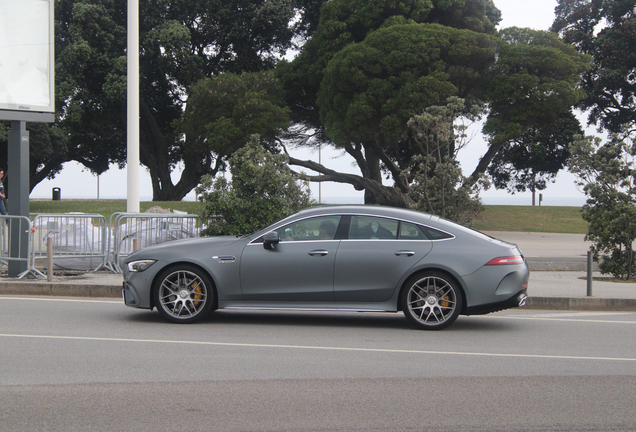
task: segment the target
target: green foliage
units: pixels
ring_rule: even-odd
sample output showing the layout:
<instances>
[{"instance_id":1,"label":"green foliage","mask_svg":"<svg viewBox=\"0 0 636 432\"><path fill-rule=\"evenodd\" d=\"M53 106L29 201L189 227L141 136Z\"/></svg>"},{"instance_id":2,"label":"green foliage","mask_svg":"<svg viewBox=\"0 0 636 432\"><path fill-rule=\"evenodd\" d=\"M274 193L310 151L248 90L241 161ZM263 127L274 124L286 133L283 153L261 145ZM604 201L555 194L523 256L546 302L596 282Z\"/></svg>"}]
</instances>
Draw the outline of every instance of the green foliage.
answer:
<instances>
[{"instance_id":1,"label":"green foliage","mask_svg":"<svg viewBox=\"0 0 636 432\"><path fill-rule=\"evenodd\" d=\"M510 193L539 190L543 190L547 187L547 183L553 181L560 170L566 166L570 156L569 147L575 135L579 135L583 133L578 121L570 111L561 115L557 121L538 124L527 129L520 138L507 142L495 156L488 168L488 173L497 189L507 189Z\"/></svg>"},{"instance_id":2,"label":"green foliage","mask_svg":"<svg viewBox=\"0 0 636 432\"><path fill-rule=\"evenodd\" d=\"M588 198L582 213L584 220L589 221L589 229L586 238L594 242L592 250L602 273L610 273L617 277L632 279L636 262L632 246L636 236L636 140L619 140L616 135L610 142L603 144L599 138L584 137L574 143L571 148L572 158L569 169L577 175L579 185L583 186Z\"/></svg>"},{"instance_id":3,"label":"green foliage","mask_svg":"<svg viewBox=\"0 0 636 432\"><path fill-rule=\"evenodd\" d=\"M56 19L55 46L56 54L56 108L58 120L53 127L59 130L67 151L63 155L62 161L76 160L97 174L106 170L111 162L123 164L126 156L125 146L126 78L126 39L125 2L113 0L84 1L59 0L55 4Z\"/></svg>"},{"instance_id":4,"label":"green foliage","mask_svg":"<svg viewBox=\"0 0 636 432\"><path fill-rule=\"evenodd\" d=\"M369 34L363 42L349 45L333 57L326 69L318 96L321 117L327 133L336 143L376 141L385 146L393 145L406 136L406 124L413 112L419 112L429 106L436 105L455 94L461 94L478 85L485 67L494 62L495 39L486 35L466 30L460 30L435 24L408 24L385 27Z\"/></svg>"},{"instance_id":5,"label":"green foliage","mask_svg":"<svg viewBox=\"0 0 636 432\"><path fill-rule=\"evenodd\" d=\"M414 166L408 174L412 179L410 183L409 196L413 201L413 207L421 211L437 215L467 226L472 224L474 217L483 209L478 196L479 186L467 186L461 169L456 160L457 151L464 146L467 138L463 123L456 120L465 109L464 100L453 97L448 100L447 105L430 107L423 113L412 117L407 124L414 141L421 151L414 159ZM478 111L474 108L473 115Z\"/></svg>"},{"instance_id":6,"label":"green foliage","mask_svg":"<svg viewBox=\"0 0 636 432\"><path fill-rule=\"evenodd\" d=\"M574 47L566 43L555 34L548 32L513 27L500 31L501 42L498 52L498 60L491 73L491 78L487 93L487 97L490 104L490 111L484 130L495 143L519 139L527 129L556 121L562 114L570 111L571 107L584 97L584 92L579 88L580 74L589 68L591 59L587 56L578 53Z\"/></svg>"},{"instance_id":7,"label":"green foliage","mask_svg":"<svg viewBox=\"0 0 636 432\"><path fill-rule=\"evenodd\" d=\"M277 72L283 80L288 93L287 97L292 110L292 117L294 121L311 129L321 131L323 126L320 120L317 104L318 93L324 77L324 71L333 57L350 44L361 43L373 32L384 27L414 23L419 24L434 23L451 28L472 30L479 33L494 34L494 27L501 19L500 11L496 8L491 0L333 0L325 3L321 10L320 22L313 37L309 39L292 63L282 62L277 68Z\"/></svg>"},{"instance_id":8,"label":"green foliage","mask_svg":"<svg viewBox=\"0 0 636 432\"><path fill-rule=\"evenodd\" d=\"M231 182L224 177L214 179L208 176L196 190L200 200L207 204L201 217L207 225L204 235L235 235L252 233L312 204L308 185L299 182L296 175L288 168L286 155L268 153L258 143L258 136L251 138L247 145L235 152L229 159L229 169L231 173ZM213 217L220 215L221 219Z\"/></svg>"},{"instance_id":9,"label":"green foliage","mask_svg":"<svg viewBox=\"0 0 636 432\"><path fill-rule=\"evenodd\" d=\"M445 218L466 226L472 226L476 215L482 211L483 207L479 198L479 190L481 185L468 186L460 168L456 162L445 156L440 162L433 156L417 156L416 161L417 173L409 191L409 195L415 203L413 208L425 212L438 215Z\"/></svg>"},{"instance_id":10,"label":"green foliage","mask_svg":"<svg viewBox=\"0 0 636 432\"><path fill-rule=\"evenodd\" d=\"M571 111L572 106L580 101L585 95L579 86L580 75L590 67L591 58L576 51L574 47L566 43L553 33L514 27L500 31L501 42L497 54L498 60L490 72L489 84L484 95L490 110L483 131L489 138L489 148L469 178L475 182L488 168L495 155L505 147L524 139L524 134L544 129L548 125L558 122L563 115ZM533 171L541 168L533 166Z\"/></svg>"},{"instance_id":11,"label":"green foliage","mask_svg":"<svg viewBox=\"0 0 636 432\"><path fill-rule=\"evenodd\" d=\"M636 0L558 0L552 30L561 34L565 41L573 45L581 52L592 56L594 60L592 67L582 75L582 89L588 96L580 103L581 108L588 110L590 122L598 125L602 128L614 133L621 133L624 124L634 124L636 120L636 87L634 83L636 64Z\"/></svg>"},{"instance_id":12,"label":"green foliage","mask_svg":"<svg viewBox=\"0 0 636 432\"><path fill-rule=\"evenodd\" d=\"M192 88L183 120L177 130L184 134L189 146L205 147L220 156L228 155L243 145L252 134L259 134L263 142L272 146L276 138L288 125L288 109L285 104L281 87L271 71L237 75L230 73L223 74L202 80Z\"/></svg>"}]
</instances>

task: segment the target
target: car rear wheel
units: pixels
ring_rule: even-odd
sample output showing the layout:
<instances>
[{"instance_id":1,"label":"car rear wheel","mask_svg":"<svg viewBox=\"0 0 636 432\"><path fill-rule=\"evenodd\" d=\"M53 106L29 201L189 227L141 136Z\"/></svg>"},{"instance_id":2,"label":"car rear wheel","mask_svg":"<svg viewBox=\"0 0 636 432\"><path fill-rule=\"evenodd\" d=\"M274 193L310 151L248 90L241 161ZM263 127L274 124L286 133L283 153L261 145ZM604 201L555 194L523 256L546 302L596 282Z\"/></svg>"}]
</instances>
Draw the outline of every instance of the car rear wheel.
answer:
<instances>
[{"instance_id":1,"label":"car rear wheel","mask_svg":"<svg viewBox=\"0 0 636 432\"><path fill-rule=\"evenodd\" d=\"M456 320L462 307L463 295L456 282L446 275L436 272L426 272L409 279L402 292L402 308L407 319L419 329L432 330L440 330L449 326Z\"/></svg>"},{"instance_id":2,"label":"car rear wheel","mask_svg":"<svg viewBox=\"0 0 636 432\"><path fill-rule=\"evenodd\" d=\"M215 293L210 279L204 272L193 266L183 265L164 270L159 276L154 291L154 303L161 315L172 322L183 323L191 323L200 319L209 313L212 308Z\"/></svg>"}]
</instances>

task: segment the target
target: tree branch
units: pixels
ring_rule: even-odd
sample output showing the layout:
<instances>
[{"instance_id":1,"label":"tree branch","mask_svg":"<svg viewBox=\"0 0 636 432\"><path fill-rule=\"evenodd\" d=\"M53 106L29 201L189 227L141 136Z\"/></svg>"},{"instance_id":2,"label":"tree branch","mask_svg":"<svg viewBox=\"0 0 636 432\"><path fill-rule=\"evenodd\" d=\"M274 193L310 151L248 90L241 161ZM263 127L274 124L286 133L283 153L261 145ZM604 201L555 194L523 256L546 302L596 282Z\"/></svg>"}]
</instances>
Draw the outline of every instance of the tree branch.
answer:
<instances>
[{"instance_id":1,"label":"tree branch","mask_svg":"<svg viewBox=\"0 0 636 432\"><path fill-rule=\"evenodd\" d=\"M385 186L380 182L357 175L337 172L328 168L323 165L310 160L302 160L291 157L283 146L285 152L288 156L290 165L300 166L322 174L317 176L313 176L297 173L301 178L314 182L323 182L328 181L340 183L351 184L355 189L360 191L364 190L371 191L374 195L378 197L378 201L387 205L406 208L412 207L413 201L404 193L397 188Z\"/></svg>"}]
</instances>

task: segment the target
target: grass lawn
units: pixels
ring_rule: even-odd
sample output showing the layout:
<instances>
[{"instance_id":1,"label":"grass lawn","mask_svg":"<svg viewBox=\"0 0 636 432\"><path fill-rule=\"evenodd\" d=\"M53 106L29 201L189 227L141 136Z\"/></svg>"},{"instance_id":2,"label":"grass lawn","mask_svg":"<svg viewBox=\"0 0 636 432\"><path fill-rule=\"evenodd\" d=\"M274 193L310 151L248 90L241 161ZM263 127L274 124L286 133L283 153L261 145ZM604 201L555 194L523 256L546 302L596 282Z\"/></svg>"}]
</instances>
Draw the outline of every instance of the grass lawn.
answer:
<instances>
[{"instance_id":1,"label":"grass lawn","mask_svg":"<svg viewBox=\"0 0 636 432\"><path fill-rule=\"evenodd\" d=\"M535 206L502 206L485 206L484 210L475 221L474 228L481 231L508 231L541 232L586 234L588 223L582 219L580 207Z\"/></svg>"},{"instance_id":2,"label":"grass lawn","mask_svg":"<svg viewBox=\"0 0 636 432\"><path fill-rule=\"evenodd\" d=\"M514 231L568 233L583 234L587 233L587 223L582 219L579 207L533 206L492 206L486 206L475 222L474 228L481 231ZM66 199L58 201L32 199L30 203L30 213L61 213L72 212L95 213L105 216L107 220L113 212L126 212L126 200L76 200ZM140 209L142 213L151 207L156 206L166 209L184 211L190 214L200 214L204 207L204 203L188 201L178 202L140 202Z\"/></svg>"}]
</instances>

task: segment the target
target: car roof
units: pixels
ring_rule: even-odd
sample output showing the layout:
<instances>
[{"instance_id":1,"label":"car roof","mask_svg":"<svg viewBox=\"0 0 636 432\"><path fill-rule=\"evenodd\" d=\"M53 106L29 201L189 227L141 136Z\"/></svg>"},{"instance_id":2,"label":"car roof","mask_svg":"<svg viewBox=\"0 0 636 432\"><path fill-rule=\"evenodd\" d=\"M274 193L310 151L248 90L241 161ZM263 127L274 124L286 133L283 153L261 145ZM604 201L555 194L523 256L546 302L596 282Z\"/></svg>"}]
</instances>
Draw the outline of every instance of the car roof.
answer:
<instances>
[{"instance_id":1,"label":"car roof","mask_svg":"<svg viewBox=\"0 0 636 432\"><path fill-rule=\"evenodd\" d=\"M431 218L439 219L438 217L425 213L414 210L401 208L375 205L322 205L304 209L297 213L300 215L309 215L330 213L349 214L363 214L398 218L416 221L425 221L433 219Z\"/></svg>"}]
</instances>

